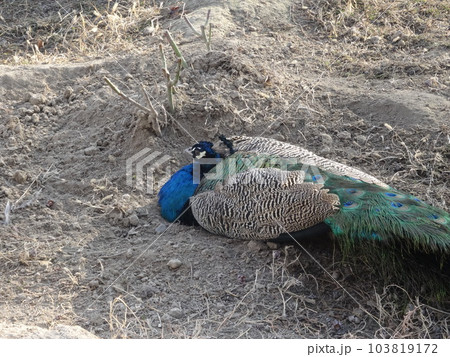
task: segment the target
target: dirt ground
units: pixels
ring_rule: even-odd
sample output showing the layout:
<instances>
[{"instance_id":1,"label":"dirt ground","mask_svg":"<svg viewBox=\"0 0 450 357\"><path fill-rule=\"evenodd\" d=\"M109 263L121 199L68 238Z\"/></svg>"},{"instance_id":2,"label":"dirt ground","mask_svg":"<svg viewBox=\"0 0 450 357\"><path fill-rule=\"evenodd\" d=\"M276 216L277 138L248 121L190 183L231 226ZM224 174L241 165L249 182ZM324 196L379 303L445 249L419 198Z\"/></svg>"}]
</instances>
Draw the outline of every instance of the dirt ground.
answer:
<instances>
[{"instance_id":1,"label":"dirt ground","mask_svg":"<svg viewBox=\"0 0 450 357\"><path fill-rule=\"evenodd\" d=\"M426 305L420 296L411 296L397 284L385 285L367 275L370 269L361 265L361 272L339 263L333 247L305 246L310 254L296 246L237 241L215 236L197 227L170 225L159 215L156 192L168 175L190 161L183 150L199 140L214 140L217 134L264 136L298 144L324 156L355 166L448 211L450 206L450 104L449 5L444 1L310 1L274 0L161 2L160 8L152 1L120 1L117 6L107 1L1 1L0 10L0 327L29 326L56 331L62 325L76 325L101 338L450 338L450 311ZM149 192L127 184L127 159L146 148L162 160L153 175L154 188ZM158 45L162 43L172 77L177 69L174 54L163 35L169 29L188 63L176 88L174 114L167 113L166 85ZM158 114L159 131L137 107L119 97L102 79L106 76L129 97L148 107L143 86ZM184 12L197 30L205 21L207 10L211 8L212 48L211 52L180 17Z\"/></svg>"}]
</instances>

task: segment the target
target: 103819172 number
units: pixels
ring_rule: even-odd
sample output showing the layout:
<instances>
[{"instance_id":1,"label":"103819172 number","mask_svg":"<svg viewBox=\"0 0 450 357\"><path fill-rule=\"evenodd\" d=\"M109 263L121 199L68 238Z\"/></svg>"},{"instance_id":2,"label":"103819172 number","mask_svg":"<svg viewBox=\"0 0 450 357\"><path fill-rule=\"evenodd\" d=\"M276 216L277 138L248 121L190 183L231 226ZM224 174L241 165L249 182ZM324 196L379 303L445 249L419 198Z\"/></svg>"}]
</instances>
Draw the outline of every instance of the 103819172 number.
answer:
<instances>
[{"instance_id":1,"label":"103819172 number","mask_svg":"<svg viewBox=\"0 0 450 357\"><path fill-rule=\"evenodd\" d=\"M392 344L384 343L386 344L380 343L369 343L369 349L368 353L378 353L376 354L385 353L389 353L410 354L414 353L417 354L426 353L436 354L438 353L437 348L437 344L423 343L398 343Z\"/></svg>"}]
</instances>

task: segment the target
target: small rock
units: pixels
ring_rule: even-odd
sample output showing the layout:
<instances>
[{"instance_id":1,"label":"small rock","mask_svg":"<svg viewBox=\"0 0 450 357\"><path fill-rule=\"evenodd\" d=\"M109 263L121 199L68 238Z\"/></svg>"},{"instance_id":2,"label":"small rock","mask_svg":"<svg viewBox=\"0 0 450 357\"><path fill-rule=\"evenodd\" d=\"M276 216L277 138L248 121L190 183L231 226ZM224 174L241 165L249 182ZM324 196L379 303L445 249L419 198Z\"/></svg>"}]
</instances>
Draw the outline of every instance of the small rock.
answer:
<instances>
[{"instance_id":1,"label":"small rock","mask_svg":"<svg viewBox=\"0 0 450 357\"><path fill-rule=\"evenodd\" d=\"M266 243L269 249L271 250L275 250L279 249L280 245L278 243L272 242L268 242Z\"/></svg>"},{"instance_id":2,"label":"small rock","mask_svg":"<svg viewBox=\"0 0 450 357\"><path fill-rule=\"evenodd\" d=\"M355 308L353 311L353 315L359 317L361 317L364 313L364 311L363 310L359 308Z\"/></svg>"},{"instance_id":3,"label":"small rock","mask_svg":"<svg viewBox=\"0 0 450 357\"><path fill-rule=\"evenodd\" d=\"M69 86L65 89L63 96L65 97L63 98L69 99L73 93L73 88Z\"/></svg>"},{"instance_id":4,"label":"small rock","mask_svg":"<svg viewBox=\"0 0 450 357\"><path fill-rule=\"evenodd\" d=\"M370 37L367 41L368 43L373 44L377 44L381 41L381 37L379 36L374 36Z\"/></svg>"},{"instance_id":5,"label":"small rock","mask_svg":"<svg viewBox=\"0 0 450 357\"><path fill-rule=\"evenodd\" d=\"M27 180L27 173L23 171L19 170L17 170L13 175L13 177L14 181L20 184L22 184L26 182Z\"/></svg>"},{"instance_id":6,"label":"small rock","mask_svg":"<svg viewBox=\"0 0 450 357\"><path fill-rule=\"evenodd\" d=\"M337 135L338 138L341 139L346 140L351 139L351 133L347 131L342 131L344 132L339 132Z\"/></svg>"},{"instance_id":7,"label":"small rock","mask_svg":"<svg viewBox=\"0 0 450 357\"><path fill-rule=\"evenodd\" d=\"M367 141L367 137L364 135L357 135L356 138L355 137L357 143L362 146L363 145L365 145Z\"/></svg>"},{"instance_id":8,"label":"small rock","mask_svg":"<svg viewBox=\"0 0 450 357\"><path fill-rule=\"evenodd\" d=\"M351 322L357 323L356 324L360 322L360 318L359 318L355 316L352 315L348 317L348 321Z\"/></svg>"},{"instance_id":9,"label":"small rock","mask_svg":"<svg viewBox=\"0 0 450 357\"><path fill-rule=\"evenodd\" d=\"M158 225L159 226L155 228L155 232L158 234L160 234L164 232L167 228L167 226L165 224L161 223L162 224Z\"/></svg>"},{"instance_id":10,"label":"small rock","mask_svg":"<svg viewBox=\"0 0 450 357\"><path fill-rule=\"evenodd\" d=\"M48 115L54 115L56 113L56 109L52 107L48 106L44 106L42 110L43 112L44 113Z\"/></svg>"},{"instance_id":11,"label":"small rock","mask_svg":"<svg viewBox=\"0 0 450 357\"><path fill-rule=\"evenodd\" d=\"M32 109L28 108L26 108L22 107L21 109L20 107L18 111L20 116L23 117L31 116L34 112Z\"/></svg>"},{"instance_id":12,"label":"small rock","mask_svg":"<svg viewBox=\"0 0 450 357\"><path fill-rule=\"evenodd\" d=\"M154 286L150 284L147 284L143 286L141 290L140 295L143 298L149 298L153 296L157 291L157 290Z\"/></svg>"},{"instance_id":13,"label":"small rock","mask_svg":"<svg viewBox=\"0 0 450 357\"><path fill-rule=\"evenodd\" d=\"M131 195L129 194L123 194L122 197L122 199L126 201L130 201L131 197Z\"/></svg>"},{"instance_id":14,"label":"small rock","mask_svg":"<svg viewBox=\"0 0 450 357\"><path fill-rule=\"evenodd\" d=\"M44 104L46 100L45 96L41 94L31 94L29 100L30 103L34 105L37 105Z\"/></svg>"},{"instance_id":15,"label":"small rock","mask_svg":"<svg viewBox=\"0 0 450 357\"><path fill-rule=\"evenodd\" d=\"M130 225L130 223L128 217L126 217L122 219L118 219L118 222L124 227L129 227Z\"/></svg>"},{"instance_id":16,"label":"small rock","mask_svg":"<svg viewBox=\"0 0 450 357\"><path fill-rule=\"evenodd\" d=\"M285 137L280 133L277 133L271 136L271 137L276 140L281 141L285 141Z\"/></svg>"},{"instance_id":17,"label":"small rock","mask_svg":"<svg viewBox=\"0 0 450 357\"><path fill-rule=\"evenodd\" d=\"M236 99L240 97L240 95L238 91L233 91L230 93L230 97L233 99Z\"/></svg>"},{"instance_id":18,"label":"small rock","mask_svg":"<svg viewBox=\"0 0 450 357\"><path fill-rule=\"evenodd\" d=\"M149 215L149 208L145 207L138 207L135 209L135 213L141 218L144 217L148 217Z\"/></svg>"},{"instance_id":19,"label":"small rock","mask_svg":"<svg viewBox=\"0 0 450 357\"><path fill-rule=\"evenodd\" d=\"M96 279L91 280L88 284L89 288L93 290L98 288L99 286L99 281Z\"/></svg>"},{"instance_id":20,"label":"small rock","mask_svg":"<svg viewBox=\"0 0 450 357\"><path fill-rule=\"evenodd\" d=\"M345 149L345 152L348 158L351 159L352 159L359 156L359 153L354 149L350 147L349 147Z\"/></svg>"},{"instance_id":21,"label":"small rock","mask_svg":"<svg viewBox=\"0 0 450 357\"><path fill-rule=\"evenodd\" d=\"M328 146L323 146L320 150L319 154L320 153L322 155L326 156L326 155L331 153L332 151L330 147Z\"/></svg>"},{"instance_id":22,"label":"small rock","mask_svg":"<svg viewBox=\"0 0 450 357\"><path fill-rule=\"evenodd\" d=\"M138 216L134 213L128 217L129 223L132 226L138 226L139 224L139 220Z\"/></svg>"},{"instance_id":23,"label":"small rock","mask_svg":"<svg viewBox=\"0 0 450 357\"><path fill-rule=\"evenodd\" d=\"M325 145L332 145L333 141L332 137L329 135L325 133L323 133L321 134L322 142Z\"/></svg>"},{"instance_id":24,"label":"small rock","mask_svg":"<svg viewBox=\"0 0 450 357\"><path fill-rule=\"evenodd\" d=\"M252 32L257 31L256 27L254 26L248 26L248 31Z\"/></svg>"},{"instance_id":25,"label":"small rock","mask_svg":"<svg viewBox=\"0 0 450 357\"><path fill-rule=\"evenodd\" d=\"M84 154L88 156L92 156L93 155L98 151L98 147L96 146L91 146L89 147L84 150Z\"/></svg>"},{"instance_id":26,"label":"small rock","mask_svg":"<svg viewBox=\"0 0 450 357\"><path fill-rule=\"evenodd\" d=\"M167 313L174 318L179 319L183 317L183 311L179 308L173 308Z\"/></svg>"},{"instance_id":27,"label":"small rock","mask_svg":"<svg viewBox=\"0 0 450 357\"><path fill-rule=\"evenodd\" d=\"M402 39L404 36L402 32L402 31L398 30L400 31L396 31L392 36L392 42L395 43Z\"/></svg>"},{"instance_id":28,"label":"small rock","mask_svg":"<svg viewBox=\"0 0 450 357\"><path fill-rule=\"evenodd\" d=\"M133 255L133 250L130 248L126 251L125 256L126 258L130 259Z\"/></svg>"},{"instance_id":29,"label":"small rock","mask_svg":"<svg viewBox=\"0 0 450 357\"><path fill-rule=\"evenodd\" d=\"M173 317L167 313L166 313L161 316L161 321L164 322L171 322L173 319ZM158 327L162 327L162 325L158 324Z\"/></svg>"},{"instance_id":30,"label":"small rock","mask_svg":"<svg viewBox=\"0 0 450 357\"><path fill-rule=\"evenodd\" d=\"M108 156L108 161L112 163L116 163L116 161L117 161L115 156L111 155Z\"/></svg>"},{"instance_id":31,"label":"small rock","mask_svg":"<svg viewBox=\"0 0 450 357\"><path fill-rule=\"evenodd\" d=\"M154 35L157 29L157 27L152 26L148 26L143 29L143 34L146 35Z\"/></svg>"},{"instance_id":32,"label":"small rock","mask_svg":"<svg viewBox=\"0 0 450 357\"><path fill-rule=\"evenodd\" d=\"M167 267L168 265L169 269L174 270L178 269L182 264L182 262L178 259L171 259L167 264Z\"/></svg>"},{"instance_id":33,"label":"small rock","mask_svg":"<svg viewBox=\"0 0 450 357\"><path fill-rule=\"evenodd\" d=\"M424 82L428 87L435 88L439 88L440 86L440 85L437 79L433 77L429 79Z\"/></svg>"},{"instance_id":34,"label":"small rock","mask_svg":"<svg viewBox=\"0 0 450 357\"><path fill-rule=\"evenodd\" d=\"M259 241L255 241L251 240L247 245L248 249L252 251L258 252L260 251L267 250L268 247L267 246L264 242Z\"/></svg>"},{"instance_id":35,"label":"small rock","mask_svg":"<svg viewBox=\"0 0 450 357\"><path fill-rule=\"evenodd\" d=\"M31 119L32 122L36 124L37 123L40 121L39 115L37 113L33 113L35 114L32 114Z\"/></svg>"}]
</instances>

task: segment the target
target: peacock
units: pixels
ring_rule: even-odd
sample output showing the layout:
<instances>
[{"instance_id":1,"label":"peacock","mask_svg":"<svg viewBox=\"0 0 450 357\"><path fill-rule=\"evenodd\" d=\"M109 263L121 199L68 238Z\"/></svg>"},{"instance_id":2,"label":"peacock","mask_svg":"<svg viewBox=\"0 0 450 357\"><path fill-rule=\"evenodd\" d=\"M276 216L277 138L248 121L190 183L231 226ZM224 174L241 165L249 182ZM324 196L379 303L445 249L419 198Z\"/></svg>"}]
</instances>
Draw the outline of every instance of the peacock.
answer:
<instances>
[{"instance_id":1,"label":"peacock","mask_svg":"<svg viewBox=\"0 0 450 357\"><path fill-rule=\"evenodd\" d=\"M186 224L197 224L212 233L232 238L254 240L280 240L293 239L300 242L304 239L327 235L333 236L345 252L362 252L378 264L392 262L395 266L399 260L410 258L417 253L422 254L442 268L448 261L450 254L450 215L443 210L429 205L418 198L395 189L374 177L357 169L316 155L305 149L269 138L237 136L228 139L222 136L219 145L208 142L201 142L193 146L191 150L195 159L193 163L182 168L160 189L159 200L162 216L170 221L178 220Z\"/></svg>"}]
</instances>

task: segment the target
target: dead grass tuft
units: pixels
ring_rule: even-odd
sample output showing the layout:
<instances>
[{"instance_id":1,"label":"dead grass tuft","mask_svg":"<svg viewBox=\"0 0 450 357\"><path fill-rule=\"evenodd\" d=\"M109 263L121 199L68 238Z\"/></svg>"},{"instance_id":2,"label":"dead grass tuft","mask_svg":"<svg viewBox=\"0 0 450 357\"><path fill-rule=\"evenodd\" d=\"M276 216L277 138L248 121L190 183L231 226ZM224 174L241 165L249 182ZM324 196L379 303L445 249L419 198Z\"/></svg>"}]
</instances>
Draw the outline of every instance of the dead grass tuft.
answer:
<instances>
[{"instance_id":1,"label":"dead grass tuft","mask_svg":"<svg viewBox=\"0 0 450 357\"><path fill-rule=\"evenodd\" d=\"M445 28L450 12L450 7L446 1L437 0L429 1L418 0L412 1L383 1L371 0L367 1L353 0L330 0L310 1L302 1L303 6L312 20L316 22L328 36L335 38L348 35L355 35L355 31L360 31L362 36L366 37L375 35L384 36L393 36L398 30L406 35L419 34L427 32L435 32L435 28Z\"/></svg>"},{"instance_id":2,"label":"dead grass tuft","mask_svg":"<svg viewBox=\"0 0 450 357\"><path fill-rule=\"evenodd\" d=\"M39 15L40 7L39 2L27 2L20 4L11 1L2 6L2 18L6 21L0 21L0 32L3 38L0 44L0 53L4 53L0 60L5 64L55 63L90 58L107 55L111 53L122 53L132 50L136 47L136 37L154 36L159 29L158 18L160 10L154 1L144 1L109 2L103 7L97 7L90 1L84 1L73 4L61 2L60 9L57 14L53 13ZM14 18L20 18L21 22L14 22ZM26 18L21 18L16 14L22 14ZM27 17L31 17L30 21L25 21Z\"/></svg>"}]
</instances>

